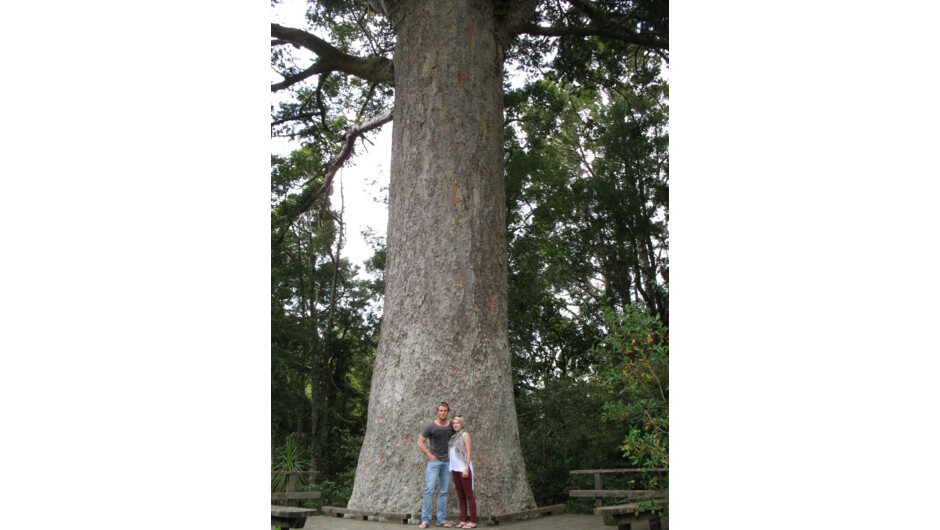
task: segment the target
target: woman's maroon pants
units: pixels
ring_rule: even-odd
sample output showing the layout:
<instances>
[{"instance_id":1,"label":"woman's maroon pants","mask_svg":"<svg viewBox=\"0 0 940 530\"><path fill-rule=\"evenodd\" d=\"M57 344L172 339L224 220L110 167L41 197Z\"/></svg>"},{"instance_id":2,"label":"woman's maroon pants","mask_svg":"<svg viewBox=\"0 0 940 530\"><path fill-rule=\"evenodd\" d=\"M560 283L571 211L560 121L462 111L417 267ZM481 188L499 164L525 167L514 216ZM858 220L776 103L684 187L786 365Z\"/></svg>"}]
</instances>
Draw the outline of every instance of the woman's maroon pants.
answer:
<instances>
[{"instance_id":1,"label":"woman's maroon pants","mask_svg":"<svg viewBox=\"0 0 940 530\"><path fill-rule=\"evenodd\" d=\"M472 486L472 471L468 470L468 477L463 477L461 472L456 471L452 472L454 485L457 491L460 509L460 521L464 522L468 521L467 516L468 504L469 506L469 521L473 523L477 523L476 503Z\"/></svg>"}]
</instances>

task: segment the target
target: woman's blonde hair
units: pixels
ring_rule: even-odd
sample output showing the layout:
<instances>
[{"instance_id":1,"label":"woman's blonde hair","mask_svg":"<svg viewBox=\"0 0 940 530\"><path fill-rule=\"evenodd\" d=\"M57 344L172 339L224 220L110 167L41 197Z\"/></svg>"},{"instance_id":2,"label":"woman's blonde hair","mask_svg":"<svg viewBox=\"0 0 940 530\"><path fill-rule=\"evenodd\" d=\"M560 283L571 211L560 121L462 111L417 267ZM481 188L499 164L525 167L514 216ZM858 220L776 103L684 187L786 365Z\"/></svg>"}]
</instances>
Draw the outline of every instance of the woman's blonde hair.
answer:
<instances>
[{"instance_id":1,"label":"woman's blonde hair","mask_svg":"<svg viewBox=\"0 0 940 530\"><path fill-rule=\"evenodd\" d=\"M461 423L462 429L466 427L466 422L464 421L464 417L460 415L457 416L456 416L452 419L452 423L457 422Z\"/></svg>"}]
</instances>

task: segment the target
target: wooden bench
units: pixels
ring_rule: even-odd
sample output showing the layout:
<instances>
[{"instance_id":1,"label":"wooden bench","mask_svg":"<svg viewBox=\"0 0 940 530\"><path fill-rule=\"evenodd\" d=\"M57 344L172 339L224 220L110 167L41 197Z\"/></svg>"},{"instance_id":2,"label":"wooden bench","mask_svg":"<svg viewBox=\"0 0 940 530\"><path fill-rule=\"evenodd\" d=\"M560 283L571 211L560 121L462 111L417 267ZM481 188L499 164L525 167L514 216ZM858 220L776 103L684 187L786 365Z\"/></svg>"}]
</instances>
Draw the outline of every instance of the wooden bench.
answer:
<instances>
[{"instance_id":1,"label":"wooden bench","mask_svg":"<svg viewBox=\"0 0 940 530\"><path fill-rule=\"evenodd\" d=\"M668 530L668 517L660 518L659 510L668 506L668 500L653 500L653 509L637 509L641 505L636 503L616 505L607 507L595 508L594 515L601 515L606 526L617 526L618 530Z\"/></svg>"},{"instance_id":2,"label":"wooden bench","mask_svg":"<svg viewBox=\"0 0 940 530\"><path fill-rule=\"evenodd\" d=\"M360 510L327 506L323 506L321 512L326 516L344 517L349 516L366 521L371 517L384 519L389 522L399 522L406 525L412 514L410 513L386 512Z\"/></svg>"},{"instance_id":3,"label":"wooden bench","mask_svg":"<svg viewBox=\"0 0 940 530\"><path fill-rule=\"evenodd\" d=\"M595 498L595 508L601 508L603 504L602 498L612 498L632 500L640 500L664 498L668 498L668 490L603 490L602 475L606 474L662 472L668 473L668 469L662 468L650 468L646 469L615 469L593 470L572 470L569 474L594 474L594 490L570 490L568 495L572 498Z\"/></svg>"},{"instance_id":4,"label":"wooden bench","mask_svg":"<svg viewBox=\"0 0 940 530\"><path fill-rule=\"evenodd\" d=\"M288 478L285 492L271 492L272 503L276 502L293 505L293 501L310 500L316 500L321 498L321 493L309 491L297 491L296 478L299 475L309 475L313 476L317 472L305 471L276 471L275 474L286 474Z\"/></svg>"},{"instance_id":5,"label":"wooden bench","mask_svg":"<svg viewBox=\"0 0 940 530\"><path fill-rule=\"evenodd\" d=\"M478 523L490 526L522 519L527 519L536 516L559 515L565 513L565 504L558 504L544 507L489 516L478 517Z\"/></svg>"},{"instance_id":6,"label":"wooden bench","mask_svg":"<svg viewBox=\"0 0 940 530\"><path fill-rule=\"evenodd\" d=\"M293 507L277 506L272 505L271 510L272 526L276 526L282 528L304 528L307 517L312 515L317 511L314 509L305 509Z\"/></svg>"}]
</instances>

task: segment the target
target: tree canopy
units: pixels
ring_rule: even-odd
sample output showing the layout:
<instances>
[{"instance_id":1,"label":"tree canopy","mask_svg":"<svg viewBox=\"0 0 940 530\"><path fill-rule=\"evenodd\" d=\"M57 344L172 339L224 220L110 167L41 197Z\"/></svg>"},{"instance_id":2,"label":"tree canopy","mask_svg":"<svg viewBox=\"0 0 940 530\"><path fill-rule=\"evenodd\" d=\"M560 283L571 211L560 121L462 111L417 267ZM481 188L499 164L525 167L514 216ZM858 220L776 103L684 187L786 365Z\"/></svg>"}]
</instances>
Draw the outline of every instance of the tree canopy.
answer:
<instances>
[{"instance_id":1,"label":"tree canopy","mask_svg":"<svg viewBox=\"0 0 940 530\"><path fill-rule=\"evenodd\" d=\"M395 30L388 16L401 1L319 0L308 2L307 28L294 28L272 23L272 68L284 79L272 85L272 92L289 91L292 97L272 111L272 134L302 141L320 154L316 173L326 175L351 154L342 138L357 137L391 120L391 102L394 94L393 55L395 47ZM631 69L641 65L648 70L659 70L650 62L657 58L668 63L668 3L661 0L625 1L559 1L531 0L516 2L494 0L496 17L508 36L506 63L527 75L529 84L549 73L579 86L600 86L623 79ZM290 222L300 213L308 210L319 189L308 182L296 207L283 213L282 222ZM281 2L272 0L274 8Z\"/></svg>"}]
</instances>

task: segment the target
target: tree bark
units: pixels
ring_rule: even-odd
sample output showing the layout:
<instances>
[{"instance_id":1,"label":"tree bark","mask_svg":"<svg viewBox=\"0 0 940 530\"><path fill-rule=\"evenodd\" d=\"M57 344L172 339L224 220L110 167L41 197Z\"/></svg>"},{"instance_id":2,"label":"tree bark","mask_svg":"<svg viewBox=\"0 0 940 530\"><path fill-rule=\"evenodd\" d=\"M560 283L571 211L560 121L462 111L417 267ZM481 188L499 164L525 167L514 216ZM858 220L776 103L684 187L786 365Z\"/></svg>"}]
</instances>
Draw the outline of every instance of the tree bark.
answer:
<instances>
[{"instance_id":1,"label":"tree bark","mask_svg":"<svg viewBox=\"0 0 940 530\"><path fill-rule=\"evenodd\" d=\"M423 426L434 419L437 404L443 400L451 404L451 415L465 415L467 431L472 434L476 500L480 516L510 512L535 507L522 460L513 394L507 328L507 260L503 169L502 46L492 0L408 0L396 3L393 17L398 37L394 59L395 101L389 199L385 309L372 382L366 430L349 509L420 513L426 460L415 443ZM450 514L457 500L451 485Z\"/></svg>"}]
</instances>

